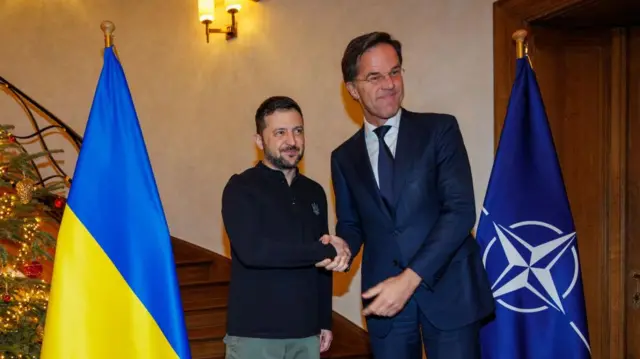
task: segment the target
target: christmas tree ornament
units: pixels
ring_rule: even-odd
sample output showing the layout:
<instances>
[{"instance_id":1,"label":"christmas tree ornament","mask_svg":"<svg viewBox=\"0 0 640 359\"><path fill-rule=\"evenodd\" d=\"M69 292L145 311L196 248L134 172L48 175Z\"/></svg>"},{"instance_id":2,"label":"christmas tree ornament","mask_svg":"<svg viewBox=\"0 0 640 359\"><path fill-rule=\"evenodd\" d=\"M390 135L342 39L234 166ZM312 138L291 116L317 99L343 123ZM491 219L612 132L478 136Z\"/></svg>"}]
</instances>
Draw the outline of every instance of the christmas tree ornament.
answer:
<instances>
[{"instance_id":1,"label":"christmas tree ornament","mask_svg":"<svg viewBox=\"0 0 640 359\"><path fill-rule=\"evenodd\" d=\"M43 267L41 263L35 260L28 263L23 266L23 271L26 276L33 279L35 278L39 278L43 271Z\"/></svg>"},{"instance_id":2,"label":"christmas tree ornament","mask_svg":"<svg viewBox=\"0 0 640 359\"><path fill-rule=\"evenodd\" d=\"M61 209L62 208L65 206L65 200L61 197L59 197L55 199L54 204L55 208Z\"/></svg>"},{"instance_id":3,"label":"christmas tree ornament","mask_svg":"<svg viewBox=\"0 0 640 359\"><path fill-rule=\"evenodd\" d=\"M25 177L18 182L15 187L16 187L17 194L22 204L27 204L31 202L33 196L34 186L34 182L30 179Z\"/></svg>"},{"instance_id":4,"label":"christmas tree ornament","mask_svg":"<svg viewBox=\"0 0 640 359\"><path fill-rule=\"evenodd\" d=\"M11 296L7 293L5 293L2 297L3 302L5 303L9 303L11 300Z\"/></svg>"},{"instance_id":5,"label":"christmas tree ornament","mask_svg":"<svg viewBox=\"0 0 640 359\"><path fill-rule=\"evenodd\" d=\"M43 325L38 325L36 328L36 335L38 336L39 340L42 340L43 338L44 333L44 329Z\"/></svg>"},{"instance_id":6,"label":"christmas tree ornament","mask_svg":"<svg viewBox=\"0 0 640 359\"><path fill-rule=\"evenodd\" d=\"M12 134L11 134L7 131L4 129L0 129L0 144L3 144L15 142L15 139Z\"/></svg>"}]
</instances>

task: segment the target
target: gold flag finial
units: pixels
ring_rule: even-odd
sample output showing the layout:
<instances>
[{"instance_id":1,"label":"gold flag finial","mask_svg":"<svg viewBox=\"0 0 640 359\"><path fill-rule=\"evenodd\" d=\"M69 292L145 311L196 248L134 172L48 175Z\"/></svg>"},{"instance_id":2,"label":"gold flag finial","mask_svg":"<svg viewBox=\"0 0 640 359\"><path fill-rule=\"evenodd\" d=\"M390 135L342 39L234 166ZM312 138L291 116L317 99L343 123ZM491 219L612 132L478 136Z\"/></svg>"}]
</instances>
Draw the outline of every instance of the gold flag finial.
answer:
<instances>
[{"instance_id":1,"label":"gold flag finial","mask_svg":"<svg viewBox=\"0 0 640 359\"><path fill-rule=\"evenodd\" d=\"M105 44L105 48L111 47L113 44L113 33L115 30L115 25L110 21L103 21L100 26L103 32L104 32Z\"/></svg>"},{"instance_id":2,"label":"gold flag finial","mask_svg":"<svg viewBox=\"0 0 640 359\"><path fill-rule=\"evenodd\" d=\"M522 29L515 31L512 36L512 39L516 41L516 55L517 59L523 58L525 55L525 40L528 34L526 30Z\"/></svg>"}]
</instances>

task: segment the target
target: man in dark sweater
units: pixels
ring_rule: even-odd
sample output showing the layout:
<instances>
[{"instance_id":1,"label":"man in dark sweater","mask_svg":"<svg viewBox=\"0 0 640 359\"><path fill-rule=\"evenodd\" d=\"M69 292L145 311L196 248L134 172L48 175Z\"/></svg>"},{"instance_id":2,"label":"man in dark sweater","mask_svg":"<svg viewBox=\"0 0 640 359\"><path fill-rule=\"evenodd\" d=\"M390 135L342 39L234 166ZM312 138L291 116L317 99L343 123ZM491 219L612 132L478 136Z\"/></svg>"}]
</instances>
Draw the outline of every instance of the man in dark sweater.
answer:
<instances>
[{"instance_id":1,"label":"man in dark sweater","mask_svg":"<svg viewBox=\"0 0 640 359\"><path fill-rule=\"evenodd\" d=\"M262 103L256 113L256 144L264 152L264 159L255 166L231 177L223 190L222 207L223 221L230 240L232 253L232 267L227 320L226 359L318 359L321 352L328 350L332 339L331 327L332 309L332 271L344 271L347 267L351 254L345 242L338 237L329 235L326 193L319 184L299 173L297 166L304 154L304 137L302 112L298 104L289 97L278 96L269 98Z\"/></svg>"}]
</instances>

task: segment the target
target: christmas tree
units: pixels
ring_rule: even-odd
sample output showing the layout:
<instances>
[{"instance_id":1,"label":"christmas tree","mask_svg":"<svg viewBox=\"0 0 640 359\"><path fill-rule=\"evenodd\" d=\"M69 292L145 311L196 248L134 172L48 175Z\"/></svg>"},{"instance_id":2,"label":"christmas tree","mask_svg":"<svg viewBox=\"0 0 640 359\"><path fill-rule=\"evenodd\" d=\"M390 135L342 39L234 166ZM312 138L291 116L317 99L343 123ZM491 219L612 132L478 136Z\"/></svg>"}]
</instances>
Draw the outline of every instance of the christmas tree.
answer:
<instances>
[{"instance_id":1,"label":"christmas tree","mask_svg":"<svg viewBox=\"0 0 640 359\"><path fill-rule=\"evenodd\" d=\"M49 151L30 154L9 131L14 127L0 125L0 300L0 358L39 358L48 298L49 285L43 278L43 264L52 263L55 245L55 231L59 223L60 214L64 205L64 199L55 194L66 187L64 181L50 181L42 178L38 169L37 159L57 151Z\"/></svg>"}]
</instances>

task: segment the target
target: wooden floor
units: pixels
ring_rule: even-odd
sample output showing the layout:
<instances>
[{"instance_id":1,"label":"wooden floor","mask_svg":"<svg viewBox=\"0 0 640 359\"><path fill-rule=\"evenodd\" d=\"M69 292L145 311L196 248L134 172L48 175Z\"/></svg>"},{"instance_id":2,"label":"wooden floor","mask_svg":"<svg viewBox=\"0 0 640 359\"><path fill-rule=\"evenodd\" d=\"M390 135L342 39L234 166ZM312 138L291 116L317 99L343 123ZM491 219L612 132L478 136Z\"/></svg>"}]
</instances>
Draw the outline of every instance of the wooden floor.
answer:
<instances>
[{"instance_id":1,"label":"wooden floor","mask_svg":"<svg viewBox=\"0 0 640 359\"><path fill-rule=\"evenodd\" d=\"M191 349L193 359L224 359L225 351L222 340L225 334L226 322L226 311L230 274L230 261L225 257L179 239L173 238L174 253ZM372 358L370 351L368 338L366 332L339 314L334 311L333 316L333 326L334 338L331 350L323 355L322 358L331 359L368 359Z\"/></svg>"}]
</instances>

